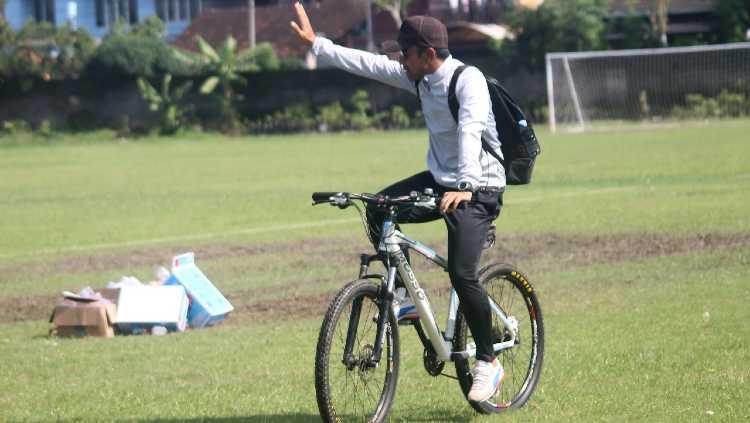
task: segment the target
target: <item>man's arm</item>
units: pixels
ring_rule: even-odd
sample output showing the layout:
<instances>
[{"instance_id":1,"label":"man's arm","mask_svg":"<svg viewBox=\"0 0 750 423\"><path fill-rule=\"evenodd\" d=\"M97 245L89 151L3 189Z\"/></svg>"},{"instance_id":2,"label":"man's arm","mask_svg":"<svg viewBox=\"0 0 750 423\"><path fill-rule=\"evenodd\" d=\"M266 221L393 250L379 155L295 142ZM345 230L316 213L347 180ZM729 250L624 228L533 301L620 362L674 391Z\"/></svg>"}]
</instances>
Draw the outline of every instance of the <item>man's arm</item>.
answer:
<instances>
[{"instance_id":1,"label":"man's arm","mask_svg":"<svg viewBox=\"0 0 750 423\"><path fill-rule=\"evenodd\" d=\"M383 55L377 55L367 52L336 45L330 40L315 35L314 31L304 8L299 2L294 5L299 23L293 21L289 23L299 37L302 43L310 46L315 55L324 59L334 66L351 73L372 79L415 93L414 84L408 78L401 64Z\"/></svg>"}]
</instances>

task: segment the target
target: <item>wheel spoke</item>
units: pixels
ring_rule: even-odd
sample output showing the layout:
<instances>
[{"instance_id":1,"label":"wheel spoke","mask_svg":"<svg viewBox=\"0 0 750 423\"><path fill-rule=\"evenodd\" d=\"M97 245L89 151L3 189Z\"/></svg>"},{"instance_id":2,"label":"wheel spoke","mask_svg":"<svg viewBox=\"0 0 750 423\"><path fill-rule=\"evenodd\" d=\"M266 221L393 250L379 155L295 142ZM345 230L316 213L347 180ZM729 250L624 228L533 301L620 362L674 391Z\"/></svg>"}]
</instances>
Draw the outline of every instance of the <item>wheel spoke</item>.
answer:
<instances>
[{"instance_id":1,"label":"wheel spoke","mask_svg":"<svg viewBox=\"0 0 750 423\"><path fill-rule=\"evenodd\" d=\"M537 350L534 343L541 340L541 320L536 321L538 327L534 326L534 320L526 298L534 303L538 312L538 306L533 292L527 292L527 282L508 268L499 266L482 278L482 282L488 294L506 317L517 322L516 344L510 348L500 351L497 357L506 372L506 376L500 390L489 402L480 404L472 403L472 407L482 413L500 412L506 409L508 405L519 406L526 402L534 389L541 364L541 349ZM471 386L471 376L465 373L475 364L474 358L463 362L456 362L457 372L464 394L468 393ZM462 349L472 340L464 316L460 315L458 321L461 325L456 332L455 348ZM493 342L502 342L508 340L508 330L499 316L493 314L492 321L494 337ZM534 360L537 368L531 368Z\"/></svg>"},{"instance_id":2,"label":"wheel spoke","mask_svg":"<svg viewBox=\"0 0 750 423\"><path fill-rule=\"evenodd\" d=\"M377 300L377 287L369 281L358 281L360 286L351 290L345 301L341 301L340 313L329 312L327 319L331 316L335 321L325 321L322 331L329 325L330 329L329 342L326 346L326 377L316 379L316 386L321 413L333 419L340 418L344 421L364 421L373 418L379 421L386 416L390 409L390 404L385 403L391 400L395 386L395 376L391 376L391 372L397 369L397 354L394 350L394 333L389 330L386 334L386 340L381 356L381 364L377 367L370 367L369 363L373 353L377 334L377 316L379 312ZM345 347L349 324L353 311L353 303L356 298L361 298L361 307L355 335L352 341L352 363L348 366L342 363L343 351ZM328 415L329 411L333 411L336 415Z\"/></svg>"}]
</instances>

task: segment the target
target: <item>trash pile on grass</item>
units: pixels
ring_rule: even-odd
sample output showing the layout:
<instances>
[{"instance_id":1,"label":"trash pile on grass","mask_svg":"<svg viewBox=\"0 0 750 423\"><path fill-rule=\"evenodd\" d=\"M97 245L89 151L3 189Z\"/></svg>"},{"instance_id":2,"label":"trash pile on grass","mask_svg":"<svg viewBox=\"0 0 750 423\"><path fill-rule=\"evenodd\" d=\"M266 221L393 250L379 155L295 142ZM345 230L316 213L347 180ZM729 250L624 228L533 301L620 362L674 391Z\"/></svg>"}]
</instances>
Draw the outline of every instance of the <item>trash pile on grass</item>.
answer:
<instances>
[{"instance_id":1,"label":"trash pile on grass","mask_svg":"<svg viewBox=\"0 0 750 423\"><path fill-rule=\"evenodd\" d=\"M195 264L195 257L193 252L179 255L173 258L171 272L162 266L157 272L157 280L146 284L133 277L124 277L117 282L109 282L106 288L96 290L87 287L77 293L63 291L63 299L55 306L50 321L52 325L50 335L66 337L132 335L141 334L163 335L172 332L181 332L191 328L202 328L218 324L227 318L233 307L221 293Z\"/></svg>"}]
</instances>

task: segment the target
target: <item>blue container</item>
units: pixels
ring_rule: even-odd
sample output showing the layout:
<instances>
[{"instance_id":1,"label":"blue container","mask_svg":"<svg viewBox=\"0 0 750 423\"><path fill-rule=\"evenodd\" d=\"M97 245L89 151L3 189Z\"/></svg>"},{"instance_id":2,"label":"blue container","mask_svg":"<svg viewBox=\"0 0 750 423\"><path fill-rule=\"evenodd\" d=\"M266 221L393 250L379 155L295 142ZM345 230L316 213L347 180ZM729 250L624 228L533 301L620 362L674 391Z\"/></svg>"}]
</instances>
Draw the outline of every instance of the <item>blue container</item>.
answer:
<instances>
[{"instance_id":1,"label":"blue container","mask_svg":"<svg viewBox=\"0 0 750 423\"><path fill-rule=\"evenodd\" d=\"M197 328L214 325L224 320L234 308L228 301L194 263L194 253L190 252L174 257L172 264L172 274L164 284L171 285L178 284L184 287L190 300L187 317L189 326L193 328Z\"/></svg>"}]
</instances>

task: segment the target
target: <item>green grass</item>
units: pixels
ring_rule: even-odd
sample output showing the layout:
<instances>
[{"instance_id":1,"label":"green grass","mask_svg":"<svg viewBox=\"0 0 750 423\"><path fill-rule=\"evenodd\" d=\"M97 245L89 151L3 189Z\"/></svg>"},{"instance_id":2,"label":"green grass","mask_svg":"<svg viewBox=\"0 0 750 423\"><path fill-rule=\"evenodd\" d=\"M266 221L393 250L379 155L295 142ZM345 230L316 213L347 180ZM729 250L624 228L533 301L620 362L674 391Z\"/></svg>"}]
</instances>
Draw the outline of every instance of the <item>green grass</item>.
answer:
<instances>
[{"instance_id":1,"label":"green grass","mask_svg":"<svg viewBox=\"0 0 750 423\"><path fill-rule=\"evenodd\" d=\"M172 254L193 248L199 265L239 309L226 326L162 337L68 340L46 338L48 324L42 317L0 324L0 421L210 421L305 422L318 420L312 374L315 344L322 314L311 313L292 320L258 321L241 317L262 301L276 301L296 296L330 295L356 272L357 253L368 248L354 212L309 205L309 193L316 190L372 191L423 169L426 138L424 131L224 139L198 134L179 139L108 140L108 134L46 139L0 138L0 300L6 305L31 295L51 299L62 290L101 285L128 273L147 281L156 265L165 264ZM428 376L422 368L420 346L411 330L402 329L403 363L392 421L701 421L738 421L750 418L749 353L750 286L748 282L750 216L750 146L747 142L748 121L729 124L668 129L555 135L540 133L544 148L531 186L510 188L498 226L501 242L518 253L517 263L527 272L539 292L546 325L546 352L541 384L527 407L502 417L477 417L462 398L456 381ZM745 241L628 256L628 249L649 249L643 234L678 240L698 234L737 236ZM439 223L407 227L407 232L444 250L444 229ZM427 274L429 284L445 284L443 274ZM601 252L608 247L620 252L615 258Z\"/></svg>"},{"instance_id":2,"label":"green grass","mask_svg":"<svg viewBox=\"0 0 750 423\"><path fill-rule=\"evenodd\" d=\"M86 141L0 149L0 234L0 259L23 258L39 254L65 254L92 250L220 239L273 240L290 227L297 236L329 235L357 225L354 214L309 207L309 193L315 190L375 191L397 179L424 170L425 132L421 131L217 139L199 135L198 139L118 141L96 144ZM750 186L750 163L746 158L748 125L697 127L684 130L672 130L556 135L541 134L544 149L531 186L513 188L506 197L505 219L499 220L503 231L521 227L534 232L564 231L575 234L584 231L608 232L659 231L681 232L749 230L750 224L745 193ZM586 210L596 210L581 220Z\"/></svg>"},{"instance_id":3,"label":"green grass","mask_svg":"<svg viewBox=\"0 0 750 423\"><path fill-rule=\"evenodd\" d=\"M750 257L750 248L745 247L726 254L692 254L677 258L639 261L621 265L601 265L576 271L535 275L545 313L546 341L545 365L541 385L527 408L504 417L504 421L530 421L543 420L690 421L708 417L709 410L718 421L737 421L750 416L747 410L750 351L746 348L750 293L745 274ZM261 325L230 326L163 337L123 337L112 339L61 340L44 338L45 322L0 326L0 352L6 365L0 368L0 417L4 420L160 420L224 419L230 421L314 421L316 414L312 373L318 318ZM420 350L413 332L402 328L403 362L393 421L473 421L473 414L460 396L457 382L443 378L433 379L422 370Z\"/></svg>"}]
</instances>

